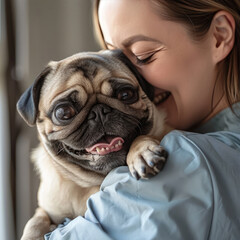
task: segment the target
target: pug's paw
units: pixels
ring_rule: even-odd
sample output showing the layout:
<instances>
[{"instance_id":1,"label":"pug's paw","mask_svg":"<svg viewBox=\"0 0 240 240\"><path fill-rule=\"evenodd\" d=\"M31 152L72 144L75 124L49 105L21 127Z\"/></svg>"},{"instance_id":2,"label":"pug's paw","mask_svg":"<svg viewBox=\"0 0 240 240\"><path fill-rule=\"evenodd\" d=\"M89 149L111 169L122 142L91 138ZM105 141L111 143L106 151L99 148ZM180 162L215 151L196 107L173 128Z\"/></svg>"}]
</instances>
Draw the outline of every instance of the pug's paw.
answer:
<instances>
[{"instance_id":1,"label":"pug's paw","mask_svg":"<svg viewBox=\"0 0 240 240\"><path fill-rule=\"evenodd\" d=\"M163 168L168 156L168 154L163 147L160 146L160 141L155 139L148 136L138 136L140 137L136 138L131 147L127 156L127 163L129 167L129 169L131 173L137 180L141 178L144 179L148 179L154 176L160 172Z\"/></svg>"}]
</instances>

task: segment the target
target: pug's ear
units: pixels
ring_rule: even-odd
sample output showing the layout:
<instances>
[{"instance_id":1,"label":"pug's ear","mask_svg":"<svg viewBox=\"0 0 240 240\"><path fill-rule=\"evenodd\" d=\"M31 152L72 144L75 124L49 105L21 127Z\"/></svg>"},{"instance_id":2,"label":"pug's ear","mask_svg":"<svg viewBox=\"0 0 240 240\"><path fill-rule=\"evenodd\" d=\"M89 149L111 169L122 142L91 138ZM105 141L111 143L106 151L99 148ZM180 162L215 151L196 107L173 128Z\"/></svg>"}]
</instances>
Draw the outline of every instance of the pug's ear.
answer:
<instances>
[{"instance_id":1,"label":"pug's ear","mask_svg":"<svg viewBox=\"0 0 240 240\"><path fill-rule=\"evenodd\" d=\"M118 50L110 50L112 51L114 56L121 60L130 70L135 76L139 83L139 84L150 100L153 101L154 95L154 87L144 79L144 78L138 71L134 65L127 57L122 51L117 49Z\"/></svg>"},{"instance_id":2,"label":"pug's ear","mask_svg":"<svg viewBox=\"0 0 240 240\"><path fill-rule=\"evenodd\" d=\"M18 102L17 103L17 109L22 118L26 121L28 125L32 126L35 125L38 111L38 105L40 96L40 92L45 79L46 79L47 75L51 72L52 68L53 67L47 66L39 75L32 85L22 94Z\"/></svg>"}]
</instances>

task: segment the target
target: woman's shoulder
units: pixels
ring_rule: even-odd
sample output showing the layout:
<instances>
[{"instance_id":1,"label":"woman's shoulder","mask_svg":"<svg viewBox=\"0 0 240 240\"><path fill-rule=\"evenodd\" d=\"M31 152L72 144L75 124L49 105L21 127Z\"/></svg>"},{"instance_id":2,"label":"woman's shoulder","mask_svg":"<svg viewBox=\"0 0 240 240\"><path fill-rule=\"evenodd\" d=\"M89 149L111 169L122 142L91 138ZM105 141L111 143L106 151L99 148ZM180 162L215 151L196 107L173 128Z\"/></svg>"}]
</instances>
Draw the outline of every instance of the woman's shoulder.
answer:
<instances>
[{"instance_id":1,"label":"woman's shoulder","mask_svg":"<svg viewBox=\"0 0 240 240\"><path fill-rule=\"evenodd\" d=\"M169 133L165 136L161 142L161 145L166 148L167 151L172 152L177 150L179 151L183 151L198 152L204 155L205 154L209 155L209 151L212 154L209 156L214 157L214 148L217 152L215 153L224 152L228 154L232 154L236 151L239 156L240 149L240 132L224 131L211 132L202 134L203 133L199 133L183 131L174 130Z\"/></svg>"},{"instance_id":2,"label":"woman's shoulder","mask_svg":"<svg viewBox=\"0 0 240 240\"><path fill-rule=\"evenodd\" d=\"M169 160L174 164L179 161L186 166L183 167L186 168L190 165L194 165L198 167L197 171L207 171L209 176L215 178L221 178L225 181L224 179L229 177L225 170L228 169L228 171L237 174L237 172L240 172L240 133L238 133L227 131L222 131L210 133L203 134L190 132L180 131L175 130L166 135L161 142L161 145L168 151L169 155ZM230 176L230 180L235 181L234 176Z\"/></svg>"}]
</instances>

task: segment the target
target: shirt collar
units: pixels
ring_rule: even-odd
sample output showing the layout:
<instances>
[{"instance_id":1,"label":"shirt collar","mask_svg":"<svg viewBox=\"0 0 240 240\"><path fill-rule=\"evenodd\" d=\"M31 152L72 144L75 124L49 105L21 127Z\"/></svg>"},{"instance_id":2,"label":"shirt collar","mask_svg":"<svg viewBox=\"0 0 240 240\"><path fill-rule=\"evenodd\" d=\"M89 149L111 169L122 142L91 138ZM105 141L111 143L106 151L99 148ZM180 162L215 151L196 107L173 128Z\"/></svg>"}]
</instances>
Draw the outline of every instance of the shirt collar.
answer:
<instances>
[{"instance_id":1,"label":"shirt collar","mask_svg":"<svg viewBox=\"0 0 240 240\"><path fill-rule=\"evenodd\" d=\"M220 112L215 116L207 122L201 126L194 130L196 131L193 132L204 133L221 131L225 131L240 132L240 102L239 102L232 105L232 109L229 107L225 109ZM233 108L233 112L232 110Z\"/></svg>"}]
</instances>

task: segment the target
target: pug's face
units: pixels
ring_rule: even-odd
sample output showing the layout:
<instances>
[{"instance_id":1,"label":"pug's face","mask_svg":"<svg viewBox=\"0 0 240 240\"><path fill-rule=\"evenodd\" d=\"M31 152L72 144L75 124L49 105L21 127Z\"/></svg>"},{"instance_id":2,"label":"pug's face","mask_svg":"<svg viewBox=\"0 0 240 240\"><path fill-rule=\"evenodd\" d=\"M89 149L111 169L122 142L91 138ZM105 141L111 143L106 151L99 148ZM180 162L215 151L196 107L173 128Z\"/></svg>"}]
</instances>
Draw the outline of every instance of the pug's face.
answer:
<instances>
[{"instance_id":1,"label":"pug's face","mask_svg":"<svg viewBox=\"0 0 240 240\"><path fill-rule=\"evenodd\" d=\"M58 62L50 62L46 69L43 71L35 82L23 95L18 104L18 109L23 118L32 126L36 123L40 136L41 141L48 152L55 161L71 164L95 172L105 175L114 168L126 164L126 156L131 144L136 137L143 134L149 134L153 129L153 105L149 98L152 96L152 88L143 80L123 54L115 51L104 51L96 53L81 53L70 57ZM148 92L147 96L143 89Z\"/></svg>"}]
</instances>

